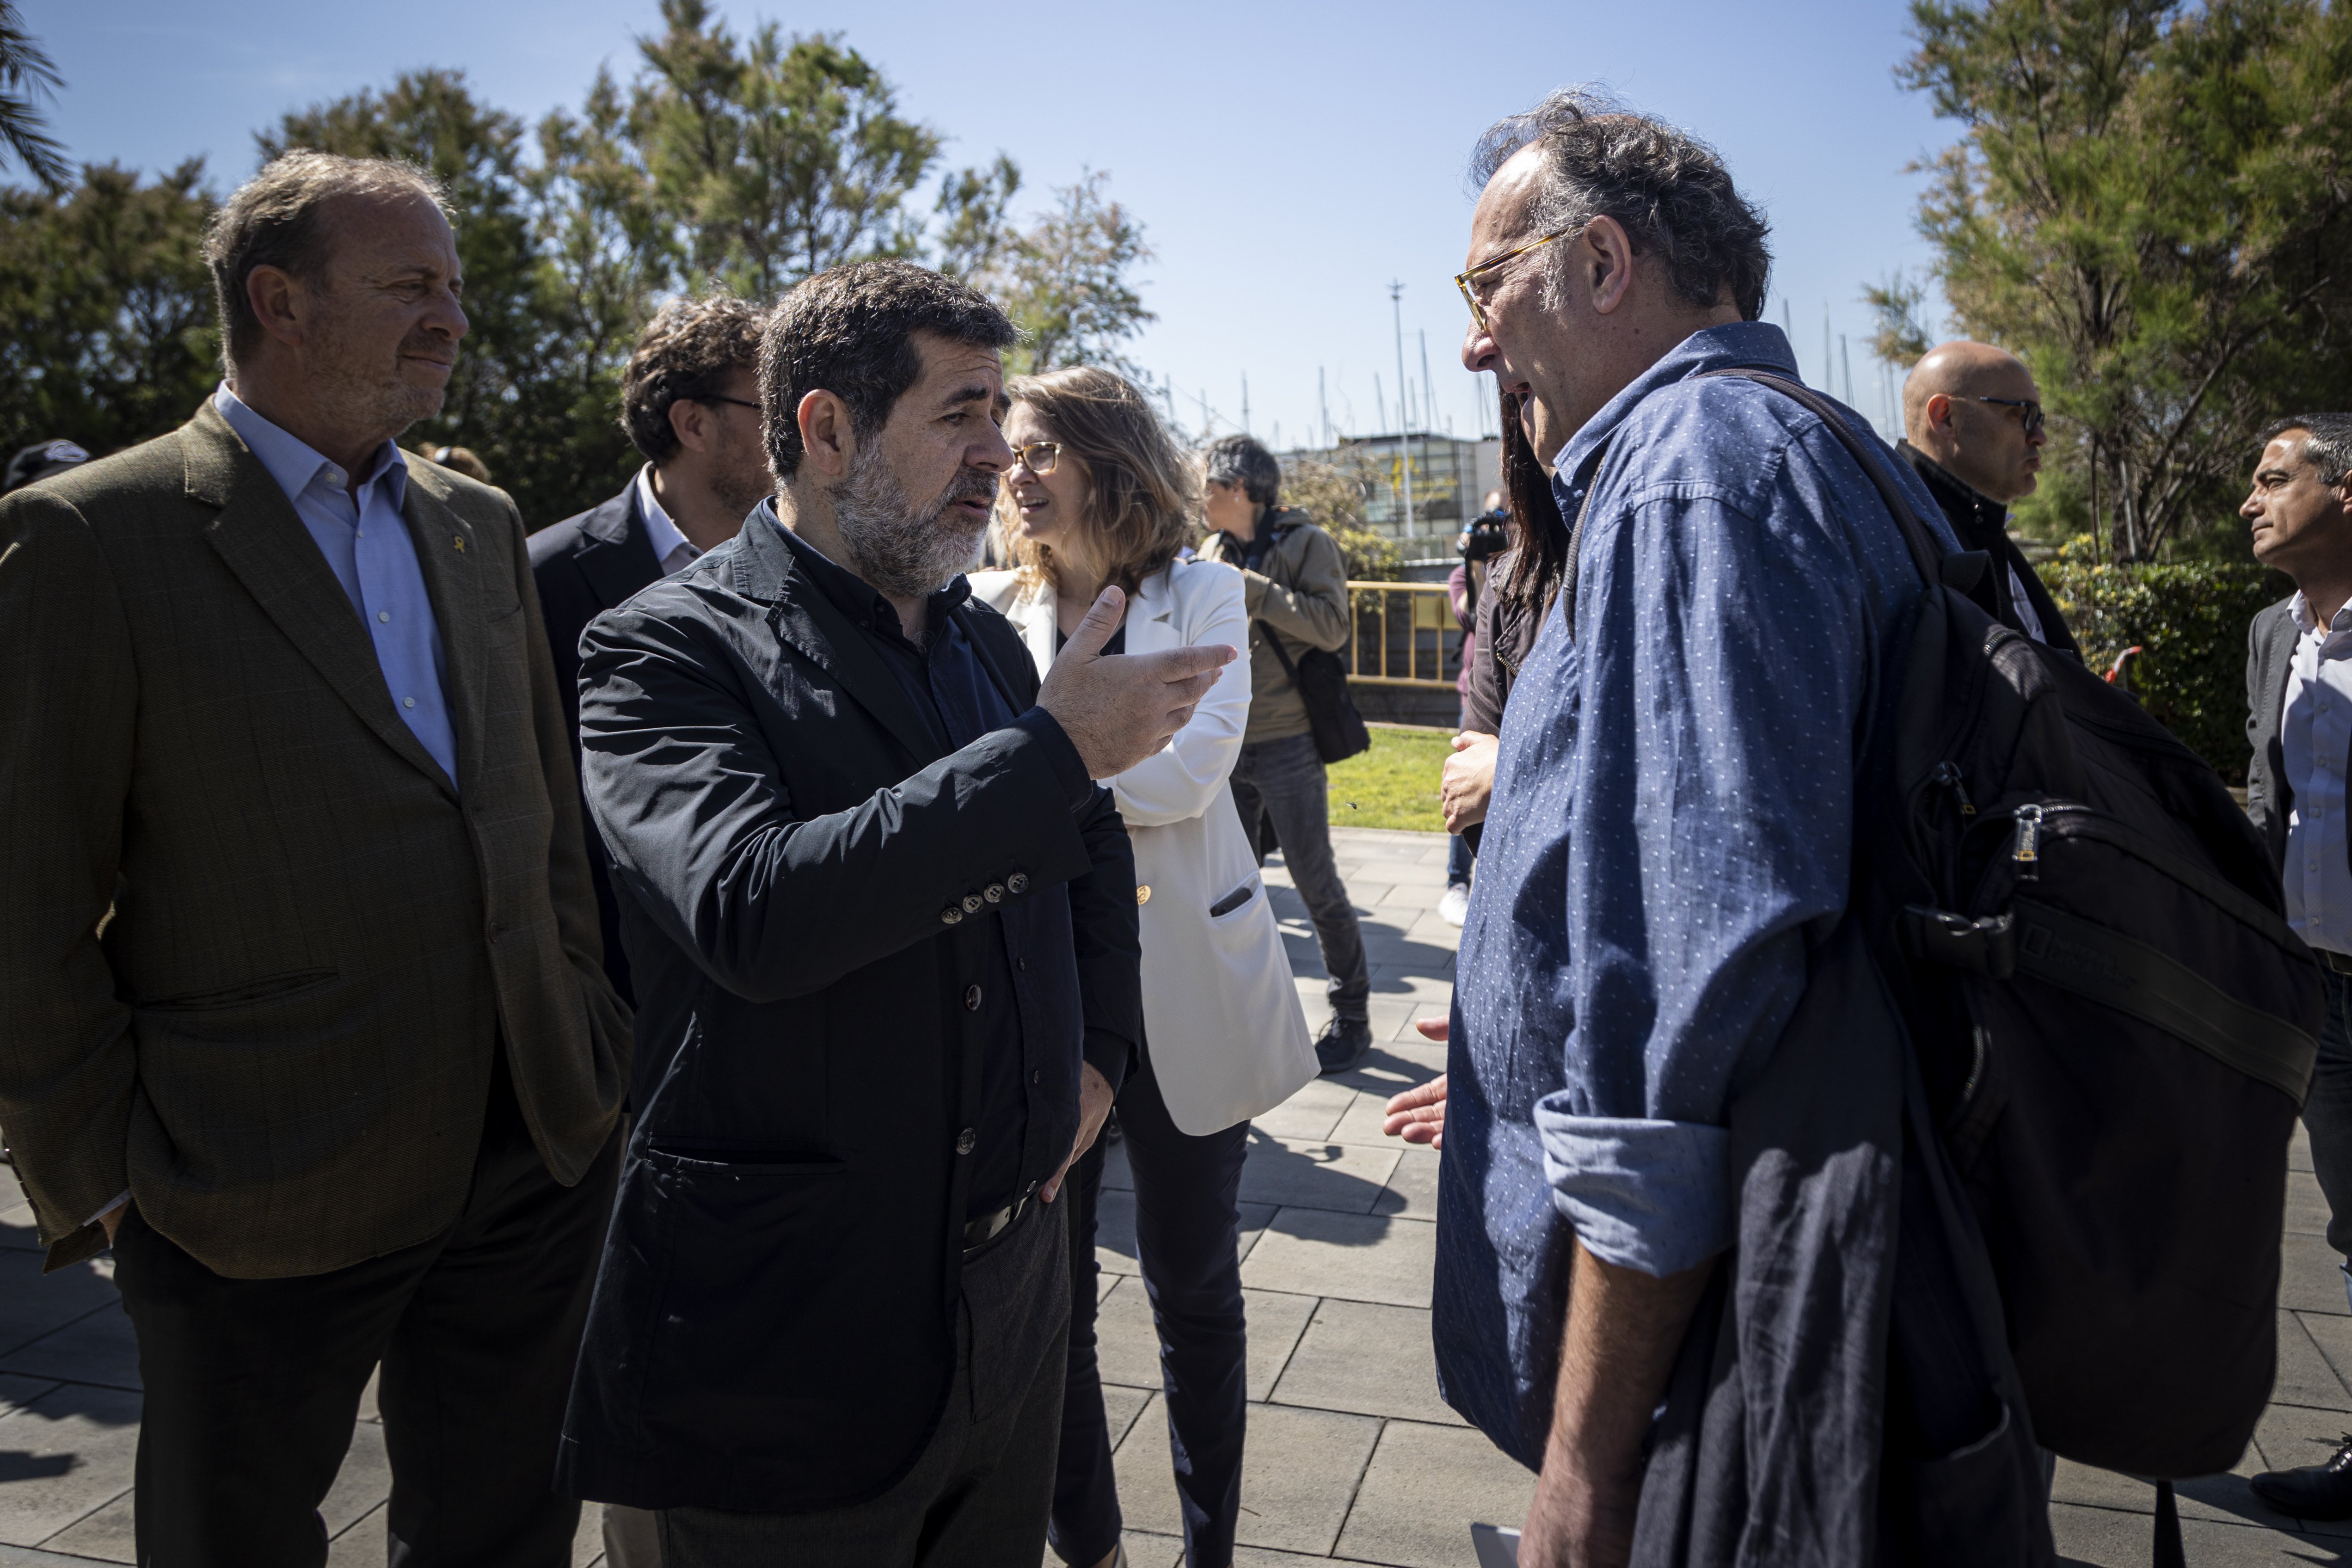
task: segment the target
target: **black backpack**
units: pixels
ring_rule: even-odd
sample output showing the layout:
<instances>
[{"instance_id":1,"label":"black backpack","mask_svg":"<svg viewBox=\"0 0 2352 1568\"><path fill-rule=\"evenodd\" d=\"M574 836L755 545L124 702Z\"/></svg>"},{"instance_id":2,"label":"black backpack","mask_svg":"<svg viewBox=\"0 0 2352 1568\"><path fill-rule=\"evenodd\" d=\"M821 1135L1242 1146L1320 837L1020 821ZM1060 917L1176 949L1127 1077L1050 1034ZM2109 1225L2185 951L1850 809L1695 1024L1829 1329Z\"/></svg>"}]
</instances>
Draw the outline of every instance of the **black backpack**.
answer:
<instances>
[{"instance_id":1,"label":"black backpack","mask_svg":"<svg viewBox=\"0 0 2352 1568\"><path fill-rule=\"evenodd\" d=\"M1319 760L1328 765L1370 750L1371 738L1350 693L1348 665L1333 651L1309 647L1294 659L1273 627L1261 621L1255 623L1302 699ZM1288 529L1277 528L1272 536L1277 542Z\"/></svg>"},{"instance_id":2,"label":"black backpack","mask_svg":"<svg viewBox=\"0 0 2352 1568\"><path fill-rule=\"evenodd\" d=\"M1855 437L1835 406L1799 384L1760 372L1732 371L1791 397L1822 417L1884 496L1927 583L1894 710L1891 793L1860 830L1879 963L1902 1003L1946 1149L1979 1219L2037 1441L2078 1462L2160 1480L2228 1471L2240 1458L2273 1389L2287 1143L2310 1078L2326 1005L2316 959L2284 922L2279 881L2261 840L2217 774L2122 690L1995 619L1977 598L1990 563L1982 554L1946 555L1891 477L1882 449Z\"/></svg>"}]
</instances>

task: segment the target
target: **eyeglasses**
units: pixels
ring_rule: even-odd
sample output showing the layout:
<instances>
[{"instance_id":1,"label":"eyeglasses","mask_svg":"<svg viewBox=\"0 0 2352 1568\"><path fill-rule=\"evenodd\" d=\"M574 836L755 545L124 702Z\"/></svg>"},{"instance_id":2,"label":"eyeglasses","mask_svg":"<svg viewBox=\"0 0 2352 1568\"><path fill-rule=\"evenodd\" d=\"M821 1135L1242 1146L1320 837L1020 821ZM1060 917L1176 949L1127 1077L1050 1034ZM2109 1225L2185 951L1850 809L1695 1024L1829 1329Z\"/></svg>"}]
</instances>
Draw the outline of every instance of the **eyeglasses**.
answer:
<instances>
[{"instance_id":1,"label":"eyeglasses","mask_svg":"<svg viewBox=\"0 0 2352 1568\"><path fill-rule=\"evenodd\" d=\"M1978 395L1974 400L1982 403L2020 409L2023 433L2030 437L2042 432L2046 424L2046 416L2041 405L2034 400L2004 398Z\"/></svg>"},{"instance_id":2,"label":"eyeglasses","mask_svg":"<svg viewBox=\"0 0 2352 1568\"><path fill-rule=\"evenodd\" d=\"M718 394L707 394L690 397L689 401L729 404L759 411L761 406L760 403Z\"/></svg>"},{"instance_id":3,"label":"eyeglasses","mask_svg":"<svg viewBox=\"0 0 2352 1568\"><path fill-rule=\"evenodd\" d=\"M1553 242L1581 231L1587 225L1578 224L1554 231L1527 244L1492 258L1456 275L1454 280L1468 305L1477 328L1482 331L1489 330L1476 280L1486 278L1507 263Z\"/></svg>"},{"instance_id":4,"label":"eyeglasses","mask_svg":"<svg viewBox=\"0 0 2352 1568\"><path fill-rule=\"evenodd\" d=\"M1013 447L1014 467L1026 466L1033 474L1040 478L1050 476L1057 465L1060 443L1052 441L1039 441Z\"/></svg>"}]
</instances>

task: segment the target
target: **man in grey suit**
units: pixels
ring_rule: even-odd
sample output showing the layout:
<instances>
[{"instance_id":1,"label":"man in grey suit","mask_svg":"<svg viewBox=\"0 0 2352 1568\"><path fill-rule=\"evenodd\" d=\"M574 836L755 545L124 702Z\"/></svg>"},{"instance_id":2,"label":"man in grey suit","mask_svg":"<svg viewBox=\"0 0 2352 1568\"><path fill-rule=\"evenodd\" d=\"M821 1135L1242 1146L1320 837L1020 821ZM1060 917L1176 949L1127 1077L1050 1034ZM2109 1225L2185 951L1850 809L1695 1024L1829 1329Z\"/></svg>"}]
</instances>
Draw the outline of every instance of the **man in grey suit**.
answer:
<instances>
[{"instance_id":1,"label":"man in grey suit","mask_svg":"<svg viewBox=\"0 0 2352 1568\"><path fill-rule=\"evenodd\" d=\"M2248 811L2282 870L2287 919L2323 960L2329 1005L2304 1115L2316 1177L2330 1207L2327 1242L2340 1256L2352 1254L2352 839L2347 839L2347 763L2352 763L2352 415L2317 413L2278 421L2260 434L2263 446L2242 513L2250 521L2254 556L2294 578L2297 592L2257 615L2250 631ZM2305 1518L2352 1518L2352 1438L2335 1456L2322 1464L2262 1475L2251 1484L2272 1505Z\"/></svg>"},{"instance_id":2,"label":"man in grey suit","mask_svg":"<svg viewBox=\"0 0 2352 1568\"><path fill-rule=\"evenodd\" d=\"M617 1163L613 1131L627 1066L627 1016L603 975L570 751L516 509L502 493L402 455L393 438L438 408L465 325L456 244L436 186L406 166L297 152L277 159L224 205L206 239L224 327L226 381L180 430L0 500L0 807L12 829L0 866L0 1111L54 1266L114 1244L117 1279L138 1337L145 1397L135 1492L138 1560L154 1567L317 1568L328 1552L318 1507L339 1468L373 1369L394 1480L387 1521L395 1563L568 1564L578 1508L548 1489L563 1398Z\"/></svg>"}]
</instances>

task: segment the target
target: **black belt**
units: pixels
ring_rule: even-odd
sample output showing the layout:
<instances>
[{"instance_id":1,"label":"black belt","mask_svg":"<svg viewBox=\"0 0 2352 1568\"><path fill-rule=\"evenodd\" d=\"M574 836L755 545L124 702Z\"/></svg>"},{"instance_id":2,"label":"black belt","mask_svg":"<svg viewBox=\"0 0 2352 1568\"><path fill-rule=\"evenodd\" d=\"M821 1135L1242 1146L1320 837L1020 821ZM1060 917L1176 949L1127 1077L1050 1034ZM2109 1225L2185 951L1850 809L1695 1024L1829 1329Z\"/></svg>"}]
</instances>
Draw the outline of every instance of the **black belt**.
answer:
<instances>
[{"instance_id":1,"label":"black belt","mask_svg":"<svg viewBox=\"0 0 2352 1568\"><path fill-rule=\"evenodd\" d=\"M995 1212L969 1220L963 1228L963 1250L968 1254L995 1238L1010 1227L1020 1216L1025 1207L1025 1198Z\"/></svg>"},{"instance_id":2,"label":"black belt","mask_svg":"<svg viewBox=\"0 0 2352 1568\"><path fill-rule=\"evenodd\" d=\"M2322 948L2315 948L2314 952L2328 968L2339 974L2352 975L2352 955Z\"/></svg>"}]
</instances>

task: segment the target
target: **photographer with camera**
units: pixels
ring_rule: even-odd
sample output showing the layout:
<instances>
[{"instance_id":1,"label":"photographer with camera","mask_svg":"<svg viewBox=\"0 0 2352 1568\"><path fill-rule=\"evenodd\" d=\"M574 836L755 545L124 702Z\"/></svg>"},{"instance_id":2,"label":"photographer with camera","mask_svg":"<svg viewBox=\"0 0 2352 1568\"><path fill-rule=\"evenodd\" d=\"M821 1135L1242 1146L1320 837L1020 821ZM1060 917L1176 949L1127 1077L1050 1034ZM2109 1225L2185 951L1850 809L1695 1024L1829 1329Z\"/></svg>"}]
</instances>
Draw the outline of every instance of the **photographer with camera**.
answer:
<instances>
[{"instance_id":1,"label":"photographer with camera","mask_svg":"<svg viewBox=\"0 0 2352 1568\"><path fill-rule=\"evenodd\" d=\"M1482 512L1465 527L1456 543L1463 563L1452 570L1447 584L1450 604L1463 636L1457 689L1465 702L1461 725L1468 727L1470 685L1476 639L1475 619L1478 602L1486 589L1493 561L1511 548L1510 520L1501 489L1488 491ZM1437 909L1441 917L1454 926L1465 924L1475 852L1467 839L1459 833L1452 835L1447 863L1447 888Z\"/></svg>"}]
</instances>

